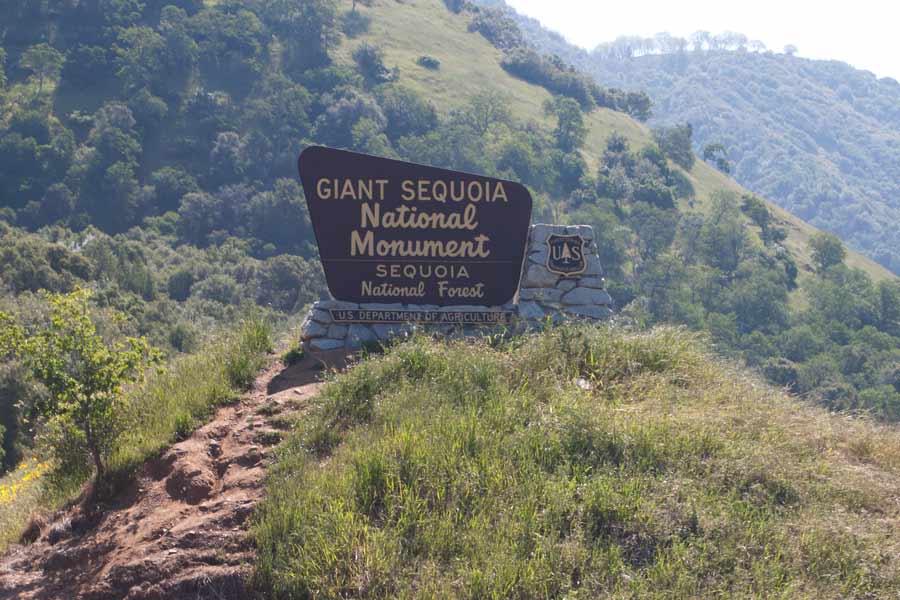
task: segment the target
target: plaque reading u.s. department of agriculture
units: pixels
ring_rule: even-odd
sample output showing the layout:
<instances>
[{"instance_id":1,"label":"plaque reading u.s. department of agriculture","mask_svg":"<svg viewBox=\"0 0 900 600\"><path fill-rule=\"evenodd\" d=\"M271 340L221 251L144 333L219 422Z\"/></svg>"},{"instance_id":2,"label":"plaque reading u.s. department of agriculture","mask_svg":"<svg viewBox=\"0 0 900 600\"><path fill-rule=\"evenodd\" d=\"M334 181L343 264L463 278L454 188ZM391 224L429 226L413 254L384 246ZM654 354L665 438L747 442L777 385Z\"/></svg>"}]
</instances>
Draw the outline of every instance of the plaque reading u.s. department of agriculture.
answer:
<instances>
[{"instance_id":1,"label":"plaque reading u.s. department of agriculture","mask_svg":"<svg viewBox=\"0 0 900 600\"><path fill-rule=\"evenodd\" d=\"M329 290L336 300L360 303L395 303L447 306L460 305L499 306L511 300L517 290L524 258L533 201L527 189L519 183L316 146L305 149L299 159L299 170Z\"/></svg>"}]
</instances>

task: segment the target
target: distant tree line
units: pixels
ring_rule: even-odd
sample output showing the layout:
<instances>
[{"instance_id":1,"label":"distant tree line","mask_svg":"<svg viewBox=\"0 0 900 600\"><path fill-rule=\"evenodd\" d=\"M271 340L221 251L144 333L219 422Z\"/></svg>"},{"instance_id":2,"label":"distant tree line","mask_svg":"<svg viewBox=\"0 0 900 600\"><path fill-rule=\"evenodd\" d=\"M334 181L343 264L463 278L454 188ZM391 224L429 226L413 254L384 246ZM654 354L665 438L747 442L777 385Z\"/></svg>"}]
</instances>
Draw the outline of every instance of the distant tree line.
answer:
<instances>
[{"instance_id":1,"label":"distant tree line","mask_svg":"<svg viewBox=\"0 0 900 600\"><path fill-rule=\"evenodd\" d=\"M625 60L647 55L662 55L688 52L719 51L730 51L765 52L770 51L761 40L752 40L742 33L728 31L716 34L701 30L693 33L686 38L673 35L667 32L658 33L651 37L631 36L621 36L610 42L600 44L591 52L598 58L605 60ZM784 46L783 52L790 55L797 53L797 47L793 45Z\"/></svg>"}]
</instances>

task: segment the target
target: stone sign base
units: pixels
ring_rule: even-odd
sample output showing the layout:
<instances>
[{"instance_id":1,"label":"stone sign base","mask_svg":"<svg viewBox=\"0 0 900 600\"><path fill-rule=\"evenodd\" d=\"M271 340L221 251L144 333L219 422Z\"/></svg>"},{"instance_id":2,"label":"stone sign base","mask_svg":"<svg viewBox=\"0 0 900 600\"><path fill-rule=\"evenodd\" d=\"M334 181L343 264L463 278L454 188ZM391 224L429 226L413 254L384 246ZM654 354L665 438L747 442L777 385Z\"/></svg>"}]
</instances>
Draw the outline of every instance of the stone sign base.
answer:
<instances>
[{"instance_id":1,"label":"stone sign base","mask_svg":"<svg viewBox=\"0 0 900 600\"><path fill-rule=\"evenodd\" d=\"M464 306L442 307L423 305L382 304L368 303L360 304L329 300L315 302L302 328L301 335L305 348L313 353L340 350L352 351L372 345L383 343L397 337L407 337L416 328L453 337L505 332L516 326L515 319L510 325L500 322L475 324L459 317L461 313L515 313L516 308L514 304L497 307ZM426 322L414 323L374 323L370 322L344 323L335 319L331 311L356 311L377 313L387 311L411 311L432 313L436 316ZM443 321L439 315L447 315ZM492 319L479 319L486 322Z\"/></svg>"},{"instance_id":2,"label":"stone sign base","mask_svg":"<svg viewBox=\"0 0 900 600\"><path fill-rule=\"evenodd\" d=\"M408 336L415 328L449 337L467 337L503 333L518 334L542 328L548 322L559 323L571 320L605 320L612 315L612 300L606 290L592 227L584 225L571 226L537 224L531 227L528 250L523 268L520 288L515 302L499 307L469 306L439 307L435 306L367 303L360 304L330 300L315 302L302 327L301 336L305 350L317 354L341 350L349 352L387 342L394 338ZM584 263L580 274L565 275L552 271L549 266L550 248L547 240L552 236L576 236L583 243ZM340 320L341 312L366 317L365 322L391 319L398 311L409 311L420 321L415 323L363 322L346 323Z\"/></svg>"},{"instance_id":3,"label":"stone sign base","mask_svg":"<svg viewBox=\"0 0 900 600\"><path fill-rule=\"evenodd\" d=\"M592 227L584 225L570 226L537 224L531 227L529 249L524 267L519 293L518 316L532 325L539 325L549 319L555 323L573 319L603 320L611 316L612 299L605 289L605 283ZM550 249L547 242L551 235L580 237L584 244L584 270L577 275L565 276L550 270L548 263Z\"/></svg>"}]
</instances>

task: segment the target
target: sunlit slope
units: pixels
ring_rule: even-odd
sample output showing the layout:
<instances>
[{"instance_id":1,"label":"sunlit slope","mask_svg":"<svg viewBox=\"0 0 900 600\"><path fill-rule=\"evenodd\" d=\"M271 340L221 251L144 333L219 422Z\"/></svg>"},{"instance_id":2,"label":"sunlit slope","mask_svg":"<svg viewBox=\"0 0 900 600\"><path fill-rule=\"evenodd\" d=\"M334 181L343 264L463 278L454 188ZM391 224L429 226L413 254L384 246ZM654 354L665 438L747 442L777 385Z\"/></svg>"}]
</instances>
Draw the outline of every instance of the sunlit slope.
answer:
<instances>
[{"instance_id":1,"label":"sunlit slope","mask_svg":"<svg viewBox=\"0 0 900 600\"><path fill-rule=\"evenodd\" d=\"M444 112L461 105L474 95L485 90L499 91L508 97L514 114L520 119L548 122L542 107L550 95L545 89L510 76L499 66L503 54L480 35L467 31L468 17L448 11L441 0L374 0L372 7L358 5L357 9L371 16L372 22L368 33L343 42L337 52L339 60L350 63L352 50L364 42L379 45L384 51L386 65L399 68L401 83L428 97ZM593 169L610 133L618 132L637 148L652 141L648 128L624 114L606 109L598 109L588 116L589 130L585 150L585 158ZM789 230L787 245L794 253L802 269L809 266L808 238L818 230L769 202L770 208ZM743 193L747 190L698 159L690 175L701 205L717 190L728 189ZM876 263L854 252L848 252L847 264L861 268L876 280L893 277L891 273ZM441 61L440 69L431 71L415 63L422 54L434 57ZM341 0L342 8L350 10L351 0Z\"/></svg>"},{"instance_id":2,"label":"sunlit slope","mask_svg":"<svg viewBox=\"0 0 900 600\"><path fill-rule=\"evenodd\" d=\"M614 326L557 329L504 344L442 343L419 336L330 380L280 449L268 480L267 498L255 515L253 533L258 551L254 582L265 598L606 598L644 600L749 598L826 600L899 598L900 590L900 524L895 492L900 482L900 439L896 428L838 415L800 403L731 364L710 356L703 344L681 330L663 328L637 334Z\"/></svg>"}]
</instances>

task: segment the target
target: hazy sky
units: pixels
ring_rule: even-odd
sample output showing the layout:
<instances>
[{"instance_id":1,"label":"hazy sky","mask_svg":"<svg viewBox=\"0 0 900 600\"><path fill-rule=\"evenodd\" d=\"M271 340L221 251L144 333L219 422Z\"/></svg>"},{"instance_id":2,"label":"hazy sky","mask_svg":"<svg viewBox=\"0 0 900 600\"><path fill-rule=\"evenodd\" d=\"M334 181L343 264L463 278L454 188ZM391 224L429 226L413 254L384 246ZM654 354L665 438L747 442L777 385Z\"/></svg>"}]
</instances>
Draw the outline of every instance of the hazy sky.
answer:
<instances>
[{"instance_id":1,"label":"hazy sky","mask_svg":"<svg viewBox=\"0 0 900 600\"><path fill-rule=\"evenodd\" d=\"M563 34L569 41L592 50L600 42L610 41L621 35L651 36L664 30L684 38L697 29L717 33L727 30L739 32L762 41L771 49L779 51L788 43L799 47L799 55L811 58L836 59L873 72L880 77L888 76L900 80L900 8L894 0L817 1L755 0L736 2L725 0L629 0L610 2L599 0L506 0L519 12L536 18L549 28Z\"/></svg>"}]
</instances>

